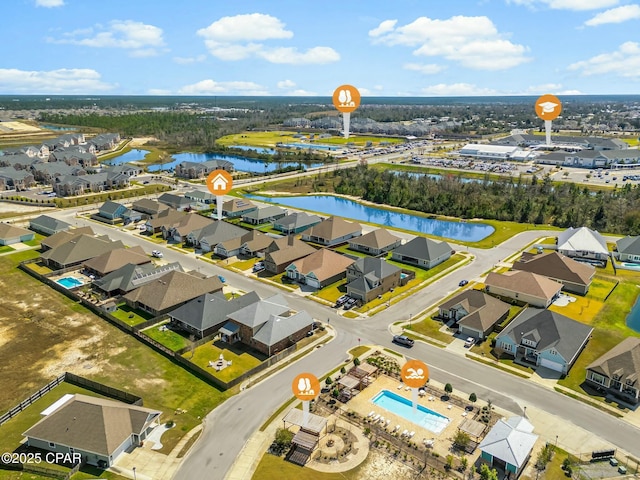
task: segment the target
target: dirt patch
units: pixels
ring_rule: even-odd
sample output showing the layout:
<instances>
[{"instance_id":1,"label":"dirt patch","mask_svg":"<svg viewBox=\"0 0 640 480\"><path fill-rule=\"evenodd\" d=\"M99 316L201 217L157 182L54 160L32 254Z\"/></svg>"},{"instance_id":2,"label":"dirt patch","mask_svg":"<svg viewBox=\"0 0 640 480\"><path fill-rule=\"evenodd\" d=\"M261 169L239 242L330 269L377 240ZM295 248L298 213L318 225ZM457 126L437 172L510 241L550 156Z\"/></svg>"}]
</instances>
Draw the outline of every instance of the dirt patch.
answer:
<instances>
[{"instance_id":1,"label":"dirt patch","mask_svg":"<svg viewBox=\"0 0 640 480\"><path fill-rule=\"evenodd\" d=\"M149 142L157 142L158 140L157 138L153 137L136 137L138 138L134 138L130 141L129 145L133 147L136 147L144 145Z\"/></svg>"},{"instance_id":2,"label":"dirt patch","mask_svg":"<svg viewBox=\"0 0 640 480\"><path fill-rule=\"evenodd\" d=\"M390 479L399 480L408 480L416 478L417 471L414 469L402 463L396 458L391 455L388 455L376 450L371 450L366 461L358 472L360 478L364 478L372 480L386 480Z\"/></svg>"}]
</instances>

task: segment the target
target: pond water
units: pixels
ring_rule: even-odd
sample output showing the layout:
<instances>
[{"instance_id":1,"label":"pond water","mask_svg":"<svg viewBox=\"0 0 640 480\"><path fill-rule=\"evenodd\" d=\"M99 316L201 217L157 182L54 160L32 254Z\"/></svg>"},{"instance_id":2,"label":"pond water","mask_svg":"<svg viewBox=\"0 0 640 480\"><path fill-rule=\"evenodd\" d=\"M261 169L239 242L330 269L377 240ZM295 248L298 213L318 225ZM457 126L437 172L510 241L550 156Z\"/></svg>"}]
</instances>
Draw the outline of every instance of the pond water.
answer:
<instances>
[{"instance_id":1,"label":"pond water","mask_svg":"<svg viewBox=\"0 0 640 480\"><path fill-rule=\"evenodd\" d=\"M117 157L111 159L104 162L103 163L110 165L118 165L131 162L141 161L145 159L145 155L149 153L149 150L133 149Z\"/></svg>"},{"instance_id":2,"label":"pond water","mask_svg":"<svg viewBox=\"0 0 640 480\"><path fill-rule=\"evenodd\" d=\"M276 153L275 149L260 147L241 145L233 145L228 148L230 148L237 149L247 151L252 150L257 152L258 153L263 153L272 155Z\"/></svg>"},{"instance_id":3,"label":"pond water","mask_svg":"<svg viewBox=\"0 0 640 480\"><path fill-rule=\"evenodd\" d=\"M436 180L440 180L445 177L441 174L426 173L416 172L411 172L393 171L393 173L398 175L405 172L408 176L416 178L426 176L432 179ZM486 180L477 178L465 177L455 175L455 178L459 179L460 182L465 183L475 182L482 183ZM494 183L489 180L488 183Z\"/></svg>"},{"instance_id":4,"label":"pond water","mask_svg":"<svg viewBox=\"0 0 640 480\"><path fill-rule=\"evenodd\" d=\"M65 127L52 125L44 124L43 125L39 125L43 128L55 131L73 131L78 129L74 127Z\"/></svg>"},{"instance_id":5,"label":"pond water","mask_svg":"<svg viewBox=\"0 0 640 480\"><path fill-rule=\"evenodd\" d=\"M345 147L340 146L330 145L317 144L303 143L288 143L280 145L286 148L307 149L329 151L335 151L340 150Z\"/></svg>"},{"instance_id":6,"label":"pond water","mask_svg":"<svg viewBox=\"0 0 640 480\"><path fill-rule=\"evenodd\" d=\"M626 319L626 325L633 330L640 333L640 303L638 300L640 296L639 296L632 308Z\"/></svg>"},{"instance_id":7,"label":"pond water","mask_svg":"<svg viewBox=\"0 0 640 480\"><path fill-rule=\"evenodd\" d=\"M164 164L150 165L148 168L149 172L166 171L173 170L179 164L184 161L197 162L202 162L210 160L226 160L232 162L236 171L259 173L271 172L279 168L283 168L291 166L298 166L298 162L283 162L279 163L273 162L265 162L261 160L243 157L206 153L181 153L172 155L173 160ZM304 169L322 166L322 163L313 163L315 164L303 165Z\"/></svg>"},{"instance_id":8,"label":"pond water","mask_svg":"<svg viewBox=\"0 0 640 480\"><path fill-rule=\"evenodd\" d=\"M269 202L296 208L311 210L329 215L335 215L356 220L427 234L454 240L473 242L482 240L494 232L494 228L488 224L432 219L417 215L397 212L379 207L368 206L352 200L330 195L289 196L285 197L268 197L256 195L247 195L247 197L260 201Z\"/></svg>"}]
</instances>

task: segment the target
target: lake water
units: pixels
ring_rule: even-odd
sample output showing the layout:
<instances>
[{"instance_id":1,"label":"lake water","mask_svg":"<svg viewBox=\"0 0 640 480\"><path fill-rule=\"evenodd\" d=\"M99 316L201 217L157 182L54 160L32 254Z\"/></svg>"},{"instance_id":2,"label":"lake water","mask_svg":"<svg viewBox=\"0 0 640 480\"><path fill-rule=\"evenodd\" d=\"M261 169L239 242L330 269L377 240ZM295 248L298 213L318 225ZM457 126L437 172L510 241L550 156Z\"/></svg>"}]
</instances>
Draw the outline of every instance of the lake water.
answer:
<instances>
[{"instance_id":1,"label":"lake water","mask_svg":"<svg viewBox=\"0 0 640 480\"><path fill-rule=\"evenodd\" d=\"M110 165L118 165L131 162L141 161L145 159L145 155L149 153L149 150L133 149L119 156L104 162L103 163Z\"/></svg>"},{"instance_id":2,"label":"lake water","mask_svg":"<svg viewBox=\"0 0 640 480\"><path fill-rule=\"evenodd\" d=\"M216 154L190 153L180 153L172 155L173 160L164 164L150 165L148 168L149 172L166 171L175 169L175 166L184 161L197 162L202 162L210 160L226 160L232 162L236 171L259 173L271 172L279 168L283 168L292 166L297 167L298 162L283 162L279 163L271 162L266 162L256 159L252 159L245 157L232 156ZM304 169L322 166L322 162L306 165L302 164Z\"/></svg>"},{"instance_id":3,"label":"lake water","mask_svg":"<svg viewBox=\"0 0 640 480\"><path fill-rule=\"evenodd\" d=\"M237 149L247 151L252 150L257 152L258 153L263 153L273 155L277 152L276 151L275 149L260 147L249 146L241 145L233 145L228 148L230 148Z\"/></svg>"},{"instance_id":4,"label":"lake water","mask_svg":"<svg viewBox=\"0 0 640 480\"><path fill-rule=\"evenodd\" d=\"M66 127L51 125L43 124L45 125L41 125L41 127L47 129L55 131L72 131L77 130L77 128L71 127Z\"/></svg>"},{"instance_id":5,"label":"lake water","mask_svg":"<svg viewBox=\"0 0 640 480\"><path fill-rule=\"evenodd\" d=\"M246 195L254 200L275 203L290 207L316 211L329 215L335 215L360 221L364 221L385 226L403 229L453 240L473 242L482 240L494 232L494 228L486 224L432 219L417 215L397 212L382 208L364 205L352 200L330 195L319 195L276 197L269 197L254 195Z\"/></svg>"},{"instance_id":6,"label":"lake water","mask_svg":"<svg viewBox=\"0 0 640 480\"><path fill-rule=\"evenodd\" d=\"M640 296L639 296L631 310L626 319L626 325L633 330L640 333L640 301L639 303Z\"/></svg>"},{"instance_id":7,"label":"lake water","mask_svg":"<svg viewBox=\"0 0 640 480\"><path fill-rule=\"evenodd\" d=\"M426 173L416 172L391 171L396 174L406 173L408 176L416 178L426 176L432 179L436 180L440 180L445 177L441 174ZM480 183L484 182L484 179L475 178L458 176L459 175L453 175L463 183L467 183L474 182ZM489 180L488 183L494 183Z\"/></svg>"},{"instance_id":8,"label":"lake water","mask_svg":"<svg viewBox=\"0 0 640 480\"><path fill-rule=\"evenodd\" d=\"M335 151L340 150L345 147L340 146L330 145L317 144L303 143L288 143L281 146L287 148L303 149L307 149L329 151Z\"/></svg>"}]
</instances>

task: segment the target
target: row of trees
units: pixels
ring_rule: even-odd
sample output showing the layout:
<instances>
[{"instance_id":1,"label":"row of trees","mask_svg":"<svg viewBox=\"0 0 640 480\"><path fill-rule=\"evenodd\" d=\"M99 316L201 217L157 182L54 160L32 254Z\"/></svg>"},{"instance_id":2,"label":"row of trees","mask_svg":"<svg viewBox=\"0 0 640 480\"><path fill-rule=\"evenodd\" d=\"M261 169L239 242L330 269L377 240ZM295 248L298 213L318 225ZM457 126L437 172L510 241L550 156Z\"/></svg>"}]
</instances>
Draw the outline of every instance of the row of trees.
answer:
<instances>
[{"instance_id":1,"label":"row of trees","mask_svg":"<svg viewBox=\"0 0 640 480\"><path fill-rule=\"evenodd\" d=\"M573 183L553 183L549 177L525 179L521 177L503 177L496 179L485 178L477 181L464 180L458 175L449 175L439 178L371 168L361 165L355 168L335 171L334 189L337 193L355 196L380 204L386 204L432 214L470 219L476 218L539 224L551 224L562 228L586 226L599 231L621 234L636 235L640 233L640 187L627 184L623 187L610 190L591 190Z\"/></svg>"}]
</instances>

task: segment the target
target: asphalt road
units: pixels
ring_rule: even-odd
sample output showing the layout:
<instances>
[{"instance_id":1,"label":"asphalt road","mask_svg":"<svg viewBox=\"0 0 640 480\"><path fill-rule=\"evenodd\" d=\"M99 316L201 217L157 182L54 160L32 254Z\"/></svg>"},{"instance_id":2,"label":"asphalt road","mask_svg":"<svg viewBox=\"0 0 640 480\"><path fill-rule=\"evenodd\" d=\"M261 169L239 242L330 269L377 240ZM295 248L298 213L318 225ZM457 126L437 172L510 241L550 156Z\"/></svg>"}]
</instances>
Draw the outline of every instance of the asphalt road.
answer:
<instances>
[{"instance_id":1,"label":"asphalt road","mask_svg":"<svg viewBox=\"0 0 640 480\"><path fill-rule=\"evenodd\" d=\"M431 306L456 289L461 278L471 280L485 273L495 265L541 236L553 235L557 232L526 231L491 249L468 249L476 257L473 262L440 279L411 297L388 308L369 319L347 319L337 315L333 309L271 285L257 281L199 260L193 255L186 255L163 246L149 243L138 234L97 224L80 218L73 218L73 212L67 211L54 214L78 225L90 224L96 233L108 234L113 240L120 240L129 245L140 244L145 250L162 249L166 261L180 261L186 269L200 270L209 274L223 274L229 284L245 291L256 290L262 298L277 293L284 294L293 309L308 311L313 317L324 321L328 319L337 332L336 338L294 364L276 373L265 381L246 390L218 407L207 416L203 433L174 477L223 479L250 435L284 402L291 397L291 381L300 372L309 371L321 376L342 361L350 348L358 344L358 337L366 344L377 344L396 349L391 343L390 324L399 320L405 320ZM475 392L479 398L491 399L495 406L520 414L524 406L534 406L586 430L633 455L640 457L639 429L608 414L539 385L428 344L417 341L414 349L404 352L429 364L431 377L438 382L450 383L462 391Z\"/></svg>"}]
</instances>

